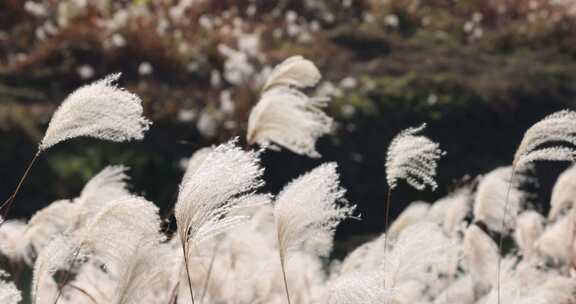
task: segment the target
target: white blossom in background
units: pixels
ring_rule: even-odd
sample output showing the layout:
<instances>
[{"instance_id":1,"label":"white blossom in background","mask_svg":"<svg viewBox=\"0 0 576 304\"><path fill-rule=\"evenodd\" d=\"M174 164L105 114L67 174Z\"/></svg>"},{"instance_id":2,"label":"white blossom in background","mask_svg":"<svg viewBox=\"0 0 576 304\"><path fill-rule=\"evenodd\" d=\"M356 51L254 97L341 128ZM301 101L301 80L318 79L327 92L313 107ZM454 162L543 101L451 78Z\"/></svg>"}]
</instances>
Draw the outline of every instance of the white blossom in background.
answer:
<instances>
[{"instance_id":1,"label":"white blossom in background","mask_svg":"<svg viewBox=\"0 0 576 304\"><path fill-rule=\"evenodd\" d=\"M142 139L152 123L143 116L142 100L137 96L113 84L120 76L120 74L113 74L91 84L81 87L67 97L53 115L43 139L40 144L40 150L45 150L60 142L76 137L85 136L117 142Z\"/></svg>"},{"instance_id":2,"label":"white blossom in background","mask_svg":"<svg viewBox=\"0 0 576 304\"><path fill-rule=\"evenodd\" d=\"M144 76L146 76L152 74L153 70L153 69L152 65L148 62L143 62L139 64L138 71L139 75Z\"/></svg>"},{"instance_id":3,"label":"white blossom in background","mask_svg":"<svg viewBox=\"0 0 576 304\"><path fill-rule=\"evenodd\" d=\"M386 164L387 179L390 189L396 188L398 179L403 179L414 188L422 191L427 185L433 190L437 189L437 184L435 180L437 165L437 161L446 153L440 149L439 144L422 135L415 135L426 127L425 123L419 127L413 128L409 128L399 133L392 141L388 150Z\"/></svg>"},{"instance_id":4,"label":"white blossom in background","mask_svg":"<svg viewBox=\"0 0 576 304\"><path fill-rule=\"evenodd\" d=\"M93 68L89 65L83 65L79 67L78 66L77 72L82 79L89 79L93 77L95 73Z\"/></svg>"},{"instance_id":5,"label":"white blossom in background","mask_svg":"<svg viewBox=\"0 0 576 304\"><path fill-rule=\"evenodd\" d=\"M221 43L218 47L219 52L225 56L226 60L224 64L224 78L229 82L235 85L239 85L248 82L251 78L251 76L255 73L255 69L250 62L248 57L246 53L233 49Z\"/></svg>"}]
</instances>

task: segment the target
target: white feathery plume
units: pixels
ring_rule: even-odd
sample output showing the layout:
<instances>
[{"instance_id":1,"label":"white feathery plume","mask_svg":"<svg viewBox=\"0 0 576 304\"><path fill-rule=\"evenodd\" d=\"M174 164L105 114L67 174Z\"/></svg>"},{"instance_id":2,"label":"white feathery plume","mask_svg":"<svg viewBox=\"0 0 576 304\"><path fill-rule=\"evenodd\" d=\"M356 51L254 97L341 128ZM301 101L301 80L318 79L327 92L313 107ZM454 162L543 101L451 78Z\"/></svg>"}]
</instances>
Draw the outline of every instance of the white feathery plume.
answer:
<instances>
[{"instance_id":1,"label":"white feathery plume","mask_svg":"<svg viewBox=\"0 0 576 304\"><path fill-rule=\"evenodd\" d=\"M215 148L197 168L191 176L181 184L175 208L175 216L178 228L178 233L183 251L190 292L192 294L191 280L189 272L189 257L192 247L205 240L209 239L231 227L246 220L246 216L238 215L233 217L228 213L237 207L242 201L263 184L261 177L263 172L258 159L259 153L253 151L245 152L236 145L236 139Z\"/></svg>"},{"instance_id":2,"label":"white feathery plume","mask_svg":"<svg viewBox=\"0 0 576 304\"><path fill-rule=\"evenodd\" d=\"M332 247L332 239L335 228L343 219L351 216L355 208L345 203L344 198L345 190L339 186L339 176L336 170L337 166L335 163L326 163L288 183L278 196L274 205L274 210L279 250L284 264L292 252L304 249L306 251L322 256L327 255Z\"/></svg>"},{"instance_id":3,"label":"white feathery plume","mask_svg":"<svg viewBox=\"0 0 576 304\"><path fill-rule=\"evenodd\" d=\"M118 87L113 83L119 79L120 73L108 76L91 84L86 85L78 89L67 97L53 115L45 135L40 144L40 151L45 150L62 141L79 136L87 136L100 139L120 142L134 139L139 140L143 138L144 132L148 130L151 122L142 116L143 112L142 101L138 96Z\"/></svg>"},{"instance_id":4,"label":"white feathery plume","mask_svg":"<svg viewBox=\"0 0 576 304\"><path fill-rule=\"evenodd\" d=\"M249 144L256 143L269 148L276 149L281 146L295 153L315 157L321 157L315 148L315 144L318 138L332 131L333 120L321 110L327 105L328 98L310 97L295 89L287 87L278 87L266 91L251 112L248 123L247 140Z\"/></svg>"},{"instance_id":5,"label":"white feathery plume","mask_svg":"<svg viewBox=\"0 0 576 304\"><path fill-rule=\"evenodd\" d=\"M516 228L514 232L514 237L522 255L526 260L532 257L535 247L535 242L540 236L543 232L544 228L544 217L537 212L532 210L530 211L526 211L520 214L517 219Z\"/></svg>"},{"instance_id":6,"label":"white feathery plume","mask_svg":"<svg viewBox=\"0 0 576 304\"><path fill-rule=\"evenodd\" d=\"M72 264L79 260L79 255L89 254L104 264L111 273L116 275L121 272L123 268L130 264L138 246L144 242L159 241L160 220L158 214L158 209L154 204L139 197L126 197L108 204L83 227L70 236L64 235L53 240L40 254L35 264L33 284L33 297L36 301L39 296L37 293L40 281L47 279L58 269L70 269ZM56 300L61 295L57 293Z\"/></svg>"},{"instance_id":7,"label":"white feathery plume","mask_svg":"<svg viewBox=\"0 0 576 304\"><path fill-rule=\"evenodd\" d=\"M537 286L533 289L529 289L530 294L510 302L513 304L534 304L567 303L573 303L574 299L574 290L576 289L576 285L573 279L559 276L554 276L551 278L547 278L541 285Z\"/></svg>"},{"instance_id":8,"label":"white feathery plume","mask_svg":"<svg viewBox=\"0 0 576 304\"><path fill-rule=\"evenodd\" d=\"M24 241L25 239L24 235L27 228L26 224L22 221L18 220L7 220L0 225L0 254L6 256L10 261L17 262L27 259L27 252L26 250L28 243Z\"/></svg>"},{"instance_id":9,"label":"white feathery plume","mask_svg":"<svg viewBox=\"0 0 576 304\"><path fill-rule=\"evenodd\" d=\"M387 303L393 299L394 289L384 288L384 277L383 273L377 272L352 272L341 276L329 284L325 297L325 303L332 304L376 304Z\"/></svg>"},{"instance_id":10,"label":"white feathery plume","mask_svg":"<svg viewBox=\"0 0 576 304\"><path fill-rule=\"evenodd\" d=\"M262 91L266 91L274 86L291 86L301 88L310 87L316 85L321 78L320 72L312 61L305 59L301 56L293 56L288 58L274 68L263 87Z\"/></svg>"},{"instance_id":11,"label":"white feathery plume","mask_svg":"<svg viewBox=\"0 0 576 304\"><path fill-rule=\"evenodd\" d=\"M446 257L448 252L454 245L445 235L437 224L425 221L410 226L403 230L392 245L392 249L387 253L384 259L384 269L386 277L386 288L392 288L397 287L406 282L411 281L418 281L425 284L429 283L434 274L429 270L435 266L446 264Z\"/></svg>"},{"instance_id":12,"label":"white feathery plume","mask_svg":"<svg viewBox=\"0 0 576 304\"><path fill-rule=\"evenodd\" d=\"M127 168L123 166L108 166L89 180L81 192L80 196L71 203L67 200L56 201L45 208L39 211L30 219L26 233L26 237L37 252L52 238L70 228L78 228L79 224L84 224L88 219L92 217L108 203L115 200L130 197L131 195L126 188L126 181L128 178L125 172Z\"/></svg>"},{"instance_id":13,"label":"white feathery plume","mask_svg":"<svg viewBox=\"0 0 576 304\"><path fill-rule=\"evenodd\" d=\"M401 284L393 289L393 293L394 292L392 301L390 303L403 303L428 304L425 293L429 287L420 281L412 280L410 281L406 281Z\"/></svg>"},{"instance_id":14,"label":"white feathery plume","mask_svg":"<svg viewBox=\"0 0 576 304\"><path fill-rule=\"evenodd\" d=\"M171 281L170 263L172 263L171 258L171 250L165 245L161 245L155 242L149 243L144 242L140 245L130 261L122 270L118 276L118 280L116 290L113 299L110 303L119 304L160 303L168 303L170 294L163 287Z\"/></svg>"},{"instance_id":15,"label":"white feathery plume","mask_svg":"<svg viewBox=\"0 0 576 304\"><path fill-rule=\"evenodd\" d=\"M4 271L0 269L0 303L7 304L19 304L22 299L21 292L17 288L14 283L6 281L3 279L9 275Z\"/></svg>"},{"instance_id":16,"label":"white feathery plume","mask_svg":"<svg viewBox=\"0 0 576 304\"><path fill-rule=\"evenodd\" d=\"M115 166L107 166L94 176L86 183L79 196L73 202L78 205L79 215L77 223L86 221L97 213L109 203L116 200L127 198L132 196L127 189L127 182L129 179L125 172L129 169L127 167L120 165Z\"/></svg>"},{"instance_id":17,"label":"white feathery plume","mask_svg":"<svg viewBox=\"0 0 576 304\"><path fill-rule=\"evenodd\" d=\"M363 244L355 249L342 261L339 272L343 274L357 272L364 272L381 268L385 258L384 243L384 235L381 236L369 242Z\"/></svg>"},{"instance_id":18,"label":"white feathery plume","mask_svg":"<svg viewBox=\"0 0 576 304\"><path fill-rule=\"evenodd\" d=\"M460 277L439 294L434 301L433 304L451 304L455 303L462 304L472 304L475 302L474 295L474 290L473 281L470 275L467 275Z\"/></svg>"},{"instance_id":19,"label":"white feathery plume","mask_svg":"<svg viewBox=\"0 0 576 304\"><path fill-rule=\"evenodd\" d=\"M39 292L41 286L45 286L47 281L53 282L52 275L60 269L67 269L82 255L79 244L74 239L69 236L61 235L50 242L40 253L34 264L31 293L33 303L42 303L48 301L42 298ZM54 294L48 297L52 299L57 296Z\"/></svg>"},{"instance_id":20,"label":"white feathery plume","mask_svg":"<svg viewBox=\"0 0 576 304\"><path fill-rule=\"evenodd\" d=\"M497 263L499 258L498 247L494 241L476 225L469 226L464 235L463 252L467 267L478 291L488 291L494 284L493 280L497 273Z\"/></svg>"},{"instance_id":21,"label":"white feathery plume","mask_svg":"<svg viewBox=\"0 0 576 304\"><path fill-rule=\"evenodd\" d=\"M513 181L510 180L513 168L509 167L500 167L490 172L483 177L479 184L476 192L473 212L475 220L484 222L489 229L502 233L506 233L515 227L517 214L521 211L522 203L526 196L523 191L518 189L519 183L521 179L517 178ZM507 195L508 195L507 211L504 213Z\"/></svg>"},{"instance_id":22,"label":"white feathery plume","mask_svg":"<svg viewBox=\"0 0 576 304\"><path fill-rule=\"evenodd\" d=\"M554 186L552 191L550 204L551 206L548 216L548 220L554 220L561 214L563 210L573 207L574 201L576 198L576 166L572 166L564 171L558 178Z\"/></svg>"},{"instance_id":23,"label":"white feathery plume","mask_svg":"<svg viewBox=\"0 0 576 304\"><path fill-rule=\"evenodd\" d=\"M213 151L214 147L206 147L197 150L190 158L187 163L186 168L181 184L185 184L189 180L204 161L209 154Z\"/></svg>"},{"instance_id":24,"label":"white feathery plume","mask_svg":"<svg viewBox=\"0 0 576 304\"><path fill-rule=\"evenodd\" d=\"M290 299L286 277L286 269L287 263L292 253L300 250L322 256L328 254L332 247L332 239L336 226L344 219L351 216L356 207L346 204L343 198L346 191L339 186L339 176L336 170L336 163L326 163L288 183L279 194L274 205L274 212L279 254L286 294L290 303Z\"/></svg>"},{"instance_id":25,"label":"white feathery plume","mask_svg":"<svg viewBox=\"0 0 576 304\"><path fill-rule=\"evenodd\" d=\"M181 184L175 209L175 215L178 226L178 232L182 242L196 244L220 233L233 224L247 219L243 216L226 217L230 211L238 206L242 199L252 195L251 192L263 185L261 178L263 171L259 164L258 153L253 151L245 152L236 145L236 139L215 148L197 168L191 176Z\"/></svg>"},{"instance_id":26,"label":"white feathery plume","mask_svg":"<svg viewBox=\"0 0 576 304\"><path fill-rule=\"evenodd\" d=\"M420 222L426 219L431 205L425 202L417 201L411 203L392 223L388 229L387 233L390 238L395 238L401 233L403 229L412 225Z\"/></svg>"},{"instance_id":27,"label":"white feathery plume","mask_svg":"<svg viewBox=\"0 0 576 304\"><path fill-rule=\"evenodd\" d=\"M560 277L556 274L539 270L537 265L531 262L522 261L518 264L515 257L511 257L504 260L502 287L499 296L498 289L494 288L479 302L486 304L509 303L523 303L527 304L538 303L570 303L562 301L552 301L555 299L561 299L566 297L566 295L572 295L573 291L574 283L571 283L572 286L567 286L561 283L571 280ZM566 287L569 290L554 290L553 288L561 286ZM551 297L551 291L558 295ZM560 282L557 278L561 278Z\"/></svg>"},{"instance_id":28,"label":"white feathery plume","mask_svg":"<svg viewBox=\"0 0 576 304\"><path fill-rule=\"evenodd\" d=\"M107 266L109 270L113 272L129 263L132 256L141 243L148 241L149 242L160 241L160 219L158 213L158 208L152 203L140 197L133 196L119 199L108 204L97 214L89 221L87 225L78 231L76 238L83 248L89 251Z\"/></svg>"},{"instance_id":29,"label":"white feathery plume","mask_svg":"<svg viewBox=\"0 0 576 304\"><path fill-rule=\"evenodd\" d=\"M471 210L472 208L472 200L470 188L465 187L455 191L446 197L440 199L433 204L432 204L428 213L428 219L442 225L444 230L449 236L453 236L457 231L459 226Z\"/></svg>"},{"instance_id":30,"label":"white feathery plume","mask_svg":"<svg viewBox=\"0 0 576 304\"><path fill-rule=\"evenodd\" d=\"M574 161L576 158L576 151L574 146L576 146L576 112L569 110L562 110L547 116L535 124L527 130L514 156L513 167L521 167L536 160L565 161ZM543 147L548 144L557 144L551 147Z\"/></svg>"},{"instance_id":31,"label":"white feathery plume","mask_svg":"<svg viewBox=\"0 0 576 304\"><path fill-rule=\"evenodd\" d=\"M550 225L548 225L542 234L537 240L535 246L539 253L543 255L551 258L558 262L567 263L572 258L571 255L574 255L575 249L574 238L575 229L574 218L576 212L573 208L571 211Z\"/></svg>"},{"instance_id":32,"label":"white feathery plume","mask_svg":"<svg viewBox=\"0 0 576 304\"><path fill-rule=\"evenodd\" d=\"M437 165L437 161L446 153L440 149L439 144L432 141L429 138L416 134L426 127L425 123L418 127L411 127L401 132L392 140L387 153L386 165L387 179L390 189L394 189L397 185L398 179L403 179L414 188L422 191L427 185L433 190L437 188L437 184L435 180Z\"/></svg>"},{"instance_id":33,"label":"white feathery plume","mask_svg":"<svg viewBox=\"0 0 576 304\"><path fill-rule=\"evenodd\" d=\"M73 269L74 275L69 284L64 287L65 291L60 299L57 303L80 304L110 303L112 296L118 285L117 278L106 271L101 262L96 259L89 259L85 262L79 263L77 269ZM46 294L47 291L41 289L41 293ZM78 301L82 299L86 301Z\"/></svg>"},{"instance_id":34,"label":"white feathery plume","mask_svg":"<svg viewBox=\"0 0 576 304\"><path fill-rule=\"evenodd\" d=\"M78 210L77 205L73 204L68 200L60 200L52 203L51 204L35 213L29 221L24 236L25 242L37 253L41 252L44 247L54 238L63 233L72 226L78 215ZM31 257L27 257L27 262L31 264Z\"/></svg>"},{"instance_id":35,"label":"white feathery plume","mask_svg":"<svg viewBox=\"0 0 576 304\"><path fill-rule=\"evenodd\" d=\"M10 197L0 205L0 209L5 209L4 214L5 218L32 167L42 152L55 145L68 139L83 136L112 141L121 142L135 139L139 140L143 138L144 132L148 130L151 122L142 116L143 112L142 101L138 96L118 87L113 83L120 77L119 73L110 75L91 84L85 85L69 95L54 113L43 138L39 145L37 153L33 157Z\"/></svg>"}]
</instances>

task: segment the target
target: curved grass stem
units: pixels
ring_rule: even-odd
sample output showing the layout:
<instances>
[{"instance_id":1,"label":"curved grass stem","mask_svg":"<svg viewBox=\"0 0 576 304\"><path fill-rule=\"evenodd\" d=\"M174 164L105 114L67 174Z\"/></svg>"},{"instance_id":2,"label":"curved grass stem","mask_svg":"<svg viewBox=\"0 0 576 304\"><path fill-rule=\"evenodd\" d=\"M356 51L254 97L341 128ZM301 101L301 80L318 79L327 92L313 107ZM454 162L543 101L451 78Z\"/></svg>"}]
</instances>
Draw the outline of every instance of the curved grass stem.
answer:
<instances>
[{"instance_id":1,"label":"curved grass stem","mask_svg":"<svg viewBox=\"0 0 576 304\"><path fill-rule=\"evenodd\" d=\"M191 276L190 276L188 259L187 252L186 248L184 243L182 243L182 247L184 258L185 266L187 277L188 284L191 298L192 304L194 304L195 303L194 298L191 280Z\"/></svg>"},{"instance_id":2,"label":"curved grass stem","mask_svg":"<svg viewBox=\"0 0 576 304\"><path fill-rule=\"evenodd\" d=\"M0 206L0 210L4 210L1 215L5 218L22 186L23 186L24 182L29 174L34 164L41 153L41 150L38 150L30 162L21 178L20 179L13 193L9 196L7 200L3 202Z\"/></svg>"},{"instance_id":3,"label":"curved grass stem","mask_svg":"<svg viewBox=\"0 0 576 304\"><path fill-rule=\"evenodd\" d=\"M497 303L500 304L501 302L501 268L502 252L504 231L499 235L498 249L499 249L497 268ZM506 223L506 219L508 211L508 205L509 197L513 183L515 175L516 164L515 163L512 167L509 183L508 189L506 195L502 221L502 227L505 231Z\"/></svg>"}]
</instances>

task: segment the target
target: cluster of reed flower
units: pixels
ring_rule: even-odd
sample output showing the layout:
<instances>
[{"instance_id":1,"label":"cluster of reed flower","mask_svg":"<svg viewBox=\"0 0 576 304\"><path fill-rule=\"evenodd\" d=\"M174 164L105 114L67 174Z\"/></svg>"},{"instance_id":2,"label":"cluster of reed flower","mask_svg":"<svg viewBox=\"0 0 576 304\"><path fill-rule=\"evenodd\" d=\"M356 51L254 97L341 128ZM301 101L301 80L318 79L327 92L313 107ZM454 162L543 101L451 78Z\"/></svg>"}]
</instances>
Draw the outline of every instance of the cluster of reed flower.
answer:
<instances>
[{"instance_id":1,"label":"cluster of reed flower","mask_svg":"<svg viewBox=\"0 0 576 304\"><path fill-rule=\"evenodd\" d=\"M250 114L246 143L260 145L264 149L254 150L241 147L238 139L199 150L190 158L174 206L177 231L161 230L163 221L155 204L127 190L128 177L124 166L108 166L88 182L78 197L54 202L38 212L28 222L12 219L3 221L0 227L0 252L14 264L33 267L31 294L32 303L327 303L331 304L476 303L546 303L575 304L576 283L573 277L576 269L573 201L576 194L576 168L570 168L559 178L552 195L550 212L547 219L526 204L528 194L522 185L533 181L529 169L531 163L542 160L573 161L575 157L576 133L576 113L566 109L548 116L527 131L509 167L498 168L433 204L413 203L388 227L388 211L385 218L387 230L379 237L357 248L341 261L332 261L328 268L325 259L331 252L335 229L340 222L354 216L355 206L346 201L335 163L325 163L293 180L279 194L261 193L263 168L259 158L266 148L284 149L313 157L322 157L315 149L316 139L332 130L332 119L321 110L328 99L308 96L300 89L316 85L321 76L313 62L295 55L279 64L270 74L262 90L261 98ZM116 74L80 88L69 96L54 114L36 155L13 193L1 206L6 219L34 162L51 147L74 137L83 136L115 141L142 139L151 124L143 115L141 101L137 96L113 85L120 75ZM437 143L420 133L423 126L405 129L391 142L386 163L389 189L386 210L392 202L392 191L402 180L419 190L438 187L435 180L439 159L445 154ZM7 272L0 274L0 298L3 303L19 303L23 298ZM512 250L502 251L503 238L512 237ZM499 235L499 244L490 236L494 232Z\"/></svg>"}]
</instances>

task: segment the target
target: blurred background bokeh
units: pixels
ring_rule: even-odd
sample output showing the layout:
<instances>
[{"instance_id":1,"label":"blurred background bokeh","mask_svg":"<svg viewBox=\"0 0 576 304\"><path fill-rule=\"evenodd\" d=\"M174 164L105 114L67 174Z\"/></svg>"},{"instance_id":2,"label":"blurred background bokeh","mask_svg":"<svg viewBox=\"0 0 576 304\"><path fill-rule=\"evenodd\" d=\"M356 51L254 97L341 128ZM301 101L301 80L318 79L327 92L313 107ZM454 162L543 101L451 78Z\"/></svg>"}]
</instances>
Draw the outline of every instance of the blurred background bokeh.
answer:
<instances>
[{"instance_id":1,"label":"blurred background bokeh","mask_svg":"<svg viewBox=\"0 0 576 304\"><path fill-rule=\"evenodd\" d=\"M319 86L309 92L313 95L326 95L332 98L328 111L337 121L337 130L317 143L322 159L312 159L285 151L264 153L266 190L276 193L285 183L324 161L338 161L348 199L358 205L363 221L348 221L339 229L337 247L348 248L383 229L383 215L386 186L384 161L389 140L400 130L426 121L429 126L425 134L439 142L448 154L440 163L437 192L418 192L403 185L393 194L392 215L398 214L410 201L421 200L432 202L464 183L473 183L476 176L509 162L525 128L557 109L573 107L576 94L576 4L571 0L229 0L0 0L0 197L7 198L35 151L53 111L71 90L113 72L123 72L120 84L144 99L145 113L155 123L143 141L119 144L87 139L75 139L54 147L38 161L9 216L24 218L57 199L77 196L85 181L108 164L127 164L134 191L157 203L167 215L173 206L182 172L181 165L197 149L245 135L248 113L258 99L260 85L273 66L287 57L300 54L316 63L324 76ZM562 165L535 168L543 186L535 201L548 201L549 189Z\"/></svg>"}]
</instances>

